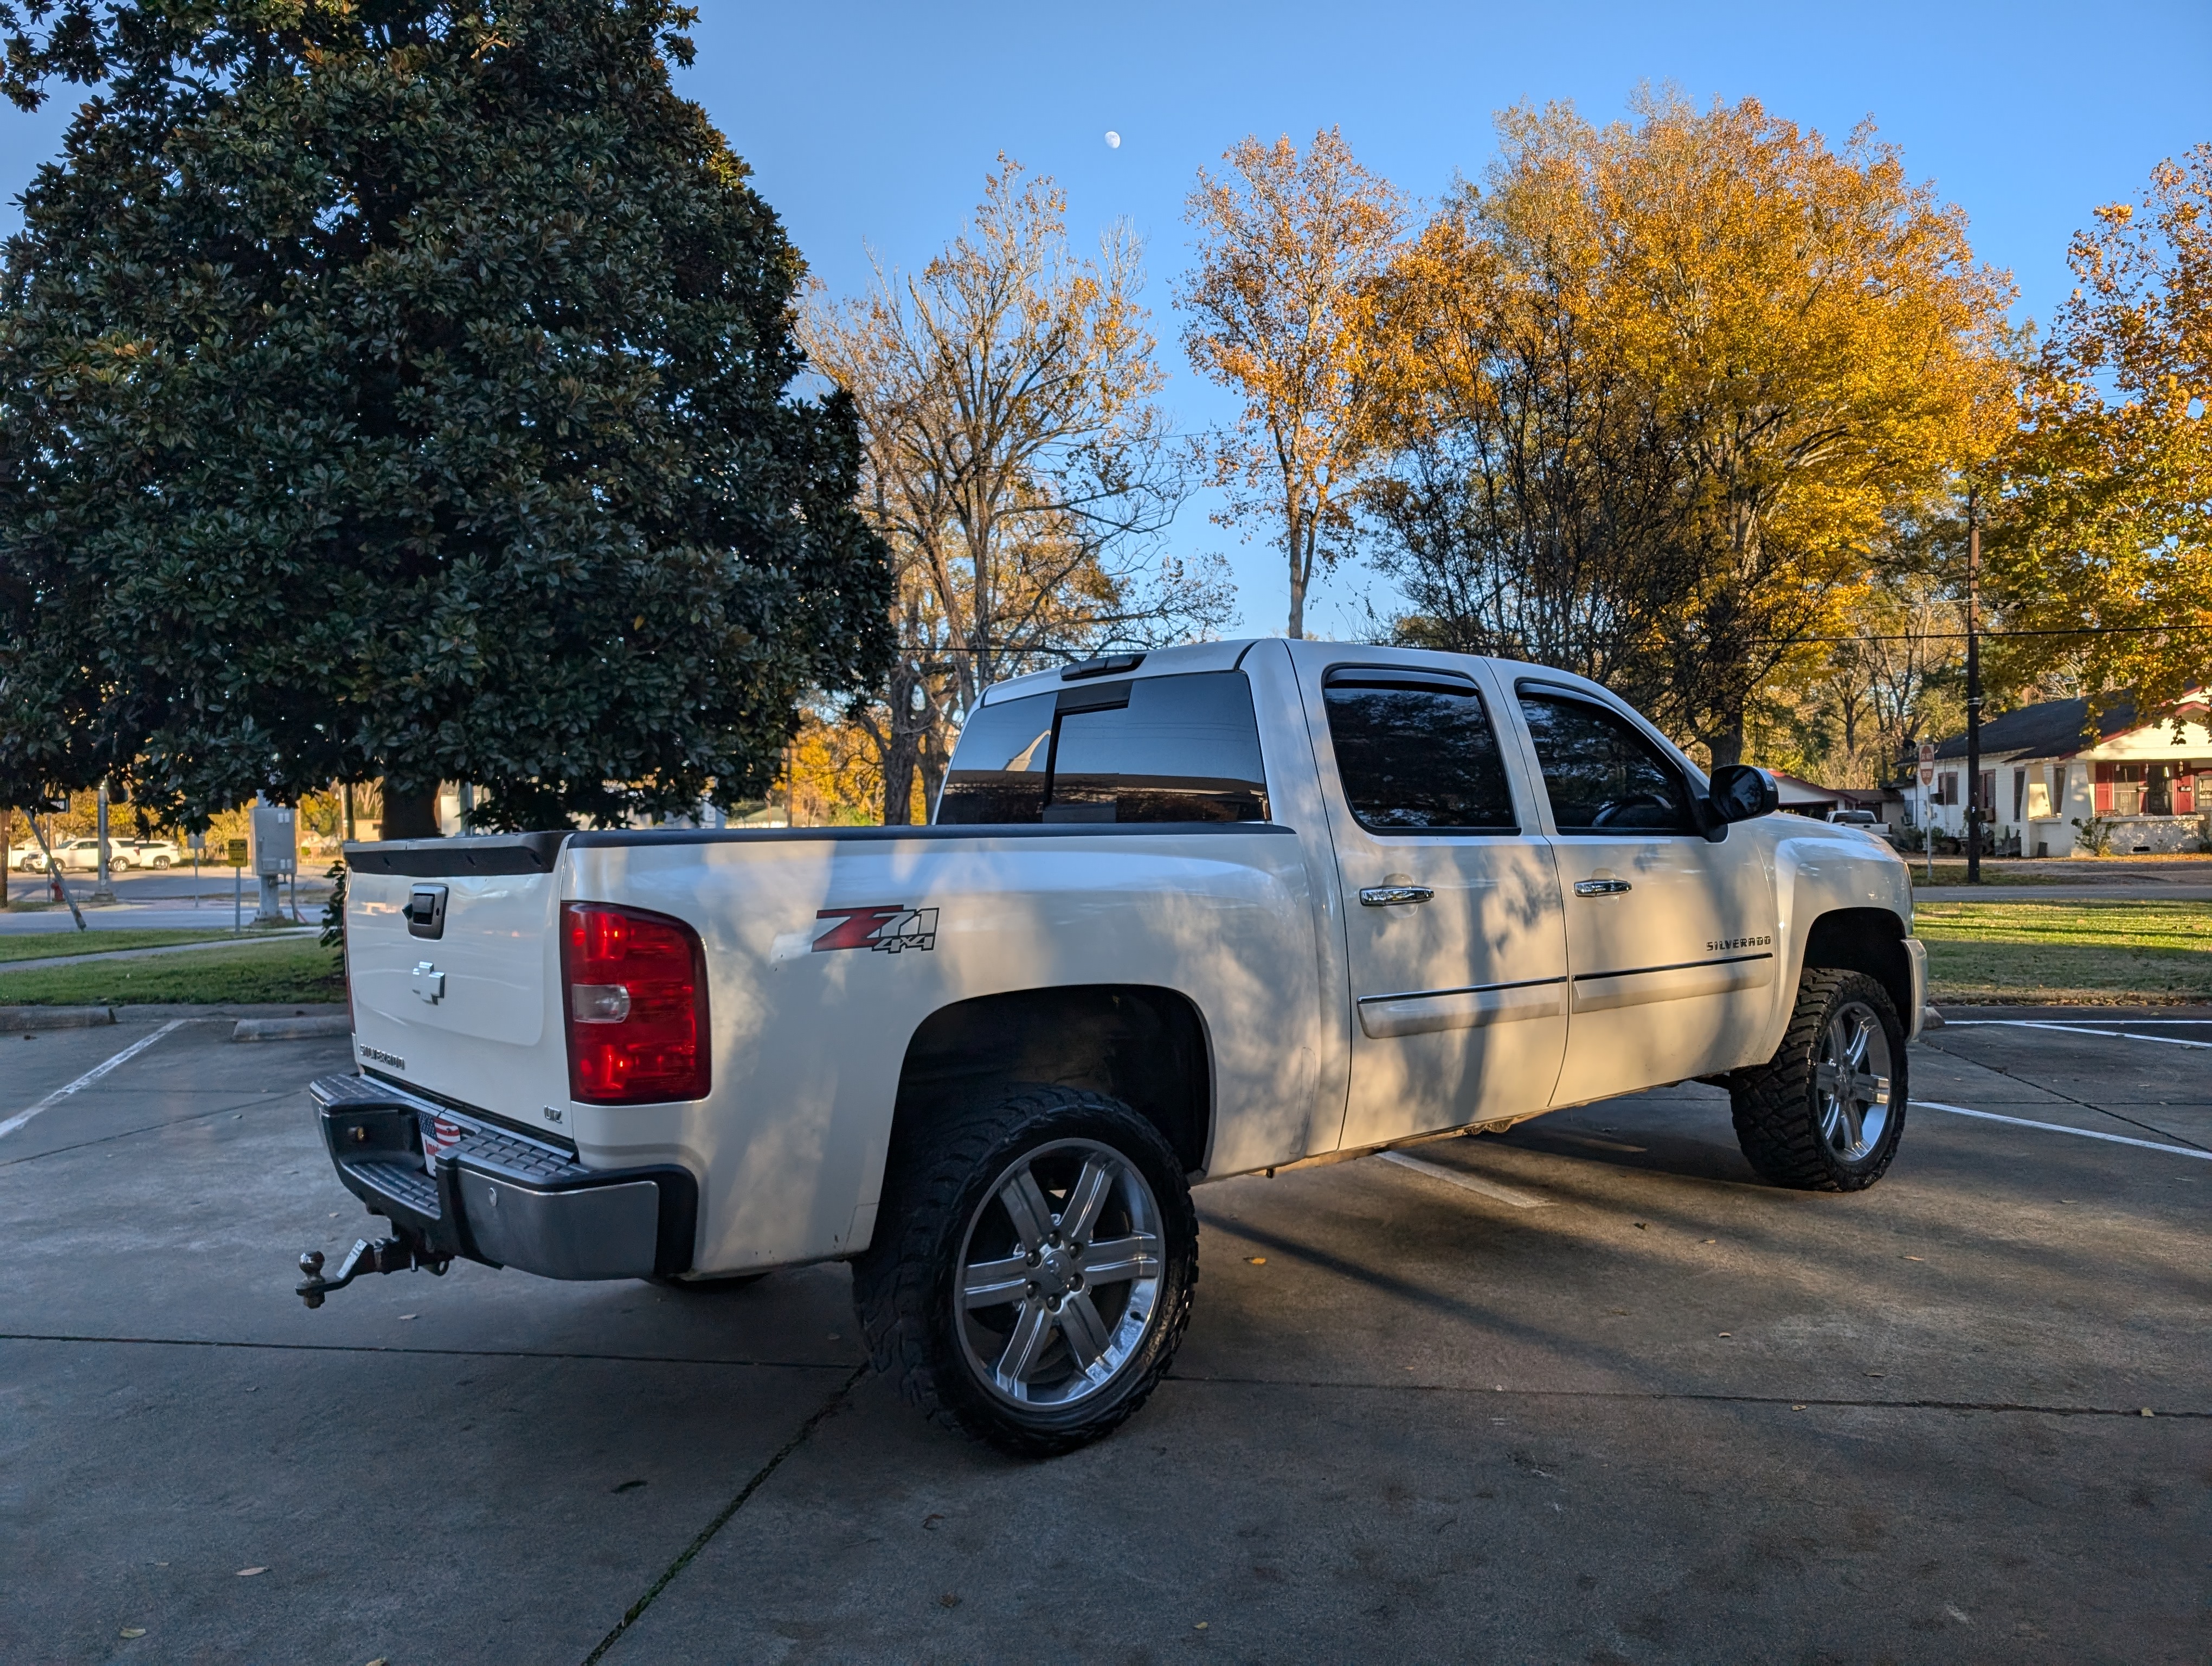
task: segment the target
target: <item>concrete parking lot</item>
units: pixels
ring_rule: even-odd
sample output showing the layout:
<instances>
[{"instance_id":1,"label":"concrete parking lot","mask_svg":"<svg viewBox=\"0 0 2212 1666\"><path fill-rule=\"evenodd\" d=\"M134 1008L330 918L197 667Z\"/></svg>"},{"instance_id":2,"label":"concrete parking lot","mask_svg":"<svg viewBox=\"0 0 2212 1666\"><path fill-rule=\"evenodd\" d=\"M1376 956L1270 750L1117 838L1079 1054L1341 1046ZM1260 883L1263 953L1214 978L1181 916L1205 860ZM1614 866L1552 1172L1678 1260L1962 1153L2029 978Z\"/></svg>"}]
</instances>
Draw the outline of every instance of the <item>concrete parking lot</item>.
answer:
<instances>
[{"instance_id":1,"label":"concrete parking lot","mask_svg":"<svg viewBox=\"0 0 2212 1666\"><path fill-rule=\"evenodd\" d=\"M300 1086L346 1061L342 1041L234 1045L228 1024L140 1022L0 1044L0 1661L246 1662L1291 1660L2203 1662L2212 1651L2211 1025L2167 1012L1948 1025L1913 1052L1915 1112L1891 1177L1863 1196L1796 1195L1756 1184L1735 1150L1722 1094L1696 1085L1561 1114L1495 1136L1206 1189L1197 1314L1172 1379L1114 1439L1053 1463L1018 1464L926 1426L860 1369L842 1268L804 1268L716 1295L548 1282L471 1266L368 1280L307 1313L289 1287L301 1249L339 1250L371 1224L326 1171ZM143 1049L76 1093L49 1097L138 1042Z\"/></svg>"}]
</instances>

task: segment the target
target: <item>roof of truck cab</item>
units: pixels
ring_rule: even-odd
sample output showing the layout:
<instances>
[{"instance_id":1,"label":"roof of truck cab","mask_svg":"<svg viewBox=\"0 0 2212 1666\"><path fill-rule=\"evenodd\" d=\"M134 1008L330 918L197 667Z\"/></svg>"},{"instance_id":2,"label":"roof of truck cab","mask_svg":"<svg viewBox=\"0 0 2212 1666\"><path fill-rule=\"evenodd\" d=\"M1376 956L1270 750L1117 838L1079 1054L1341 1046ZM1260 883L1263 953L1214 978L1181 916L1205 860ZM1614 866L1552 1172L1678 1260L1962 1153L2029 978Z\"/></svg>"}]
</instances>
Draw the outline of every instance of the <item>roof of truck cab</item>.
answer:
<instances>
[{"instance_id":1,"label":"roof of truck cab","mask_svg":"<svg viewBox=\"0 0 2212 1666\"><path fill-rule=\"evenodd\" d=\"M1247 638L1220 641L1192 643L1143 652L1139 666L1128 671L1106 674L1116 677L1143 677L1235 670L1246 653L1262 638ZM1030 695L1054 690L1066 685L1065 672L1072 667L1059 667L1006 680L991 685L981 696L981 704L992 705Z\"/></svg>"},{"instance_id":2,"label":"roof of truck cab","mask_svg":"<svg viewBox=\"0 0 2212 1666\"><path fill-rule=\"evenodd\" d=\"M1280 641L1297 651L1335 651L1371 663L1433 667L1438 660L1474 660L1496 666L1504 676L1534 674L1572 687L1596 687L1575 674L1528 662L1494 660L1449 651L1401 648L1390 645L1258 637L1185 644L1141 652L1138 666L1126 670L1091 672L1074 685L1095 677L1102 680L1146 678L1237 669L1255 646ZM980 702L987 707L1071 685L1067 672L1079 667L1071 666L1039 672L994 684L984 691Z\"/></svg>"}]
</instances>

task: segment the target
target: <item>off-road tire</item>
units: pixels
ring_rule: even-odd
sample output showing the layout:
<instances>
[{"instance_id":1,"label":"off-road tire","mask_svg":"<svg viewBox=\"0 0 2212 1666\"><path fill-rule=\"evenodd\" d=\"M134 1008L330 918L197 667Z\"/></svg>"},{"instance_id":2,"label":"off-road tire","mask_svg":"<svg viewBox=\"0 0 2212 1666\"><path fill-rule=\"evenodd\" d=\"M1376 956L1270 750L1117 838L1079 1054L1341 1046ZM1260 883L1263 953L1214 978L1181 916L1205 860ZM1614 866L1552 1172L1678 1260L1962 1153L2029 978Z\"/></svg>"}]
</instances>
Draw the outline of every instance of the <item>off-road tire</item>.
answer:
<instances>
[{"instance_id":1,"label":"off-road tire","mask_svg":"<svg viewBox=\"0 0 2212 1666\"><path fill-rule=\"evenodd\" d=\"M1170 1364L1188 1322L1197 1274L1197 1223L1182 1164L1157 1128L1124 1103L1092 1091L1034 1086L938 1121L891 1158L872 1243L854 1265L854 1309L873 1364L928 1419L1020 1457L1048 1457L1074 1450L1109 1433L1139 1408ZM953 1294L967 1230L1003 1171L1025 1152L1067 1139L1091 1140L1111 1149L1141 1173L1160 1212L1162 1273L1149 1330L1102 1392L1068 1408L1015 1407L987 1391L967 1361L954 1321Z\"/></svg>"},{"instance_id":2,"label":"off-road tire","mask_svg":"<svg viewBox=\"0 0 2212 1666\"><path fill-rule=\"evenodd\" d=\"M1785 1035L1773 1059L1765 1065L1736 1071L1730 1079L1733 1120L1741 1151L1758 1175L1772 1183L1797 1189L1847 1192L1866 1189L1882 1177L1894 1157L1903 1130L1908 1101L1908 1068L1905 1030L1886 989L1871 976L1855 971L1808 966L1802 978L1797 999ZM1883 1028L1892 1063L1888 1112L1880 1137L1867 1153L1854 1162L1844 1162L1820 1136L1820 1104L1815 1068L1831 1017L1839 1006L1856 1000L1871 1009Z\"/></svg>"}]
</instances>

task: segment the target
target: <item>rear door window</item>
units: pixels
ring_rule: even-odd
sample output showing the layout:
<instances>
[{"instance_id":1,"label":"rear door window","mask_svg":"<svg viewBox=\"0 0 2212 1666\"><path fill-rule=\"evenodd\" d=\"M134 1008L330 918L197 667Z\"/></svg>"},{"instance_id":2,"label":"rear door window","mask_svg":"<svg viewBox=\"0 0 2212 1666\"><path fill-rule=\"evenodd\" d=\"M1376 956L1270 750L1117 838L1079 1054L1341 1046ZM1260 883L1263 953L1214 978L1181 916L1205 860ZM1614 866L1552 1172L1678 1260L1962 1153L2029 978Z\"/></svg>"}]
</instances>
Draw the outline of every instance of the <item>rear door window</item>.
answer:
<instances>
[{"instance_id":1,"label":"rear door window","mask_svg":"<svg viewBox=\"0 0 2212 1666\"><path fill-rule=\"evenodd\" d=\"M1248 678L1231 671L1079 685L979 709L961 736L937 811L939 824L1019 822L1164 823L1265 821L1269 812L1259 739Z\"/></svg>"},{"instance_id":2,"label":"rear door window","mask_svg":"<svg viewBox=\"0 0 2212 1666\"><path fill-rule=\"evenodd\" d=\"M976 708L962 731L940 796L936 819L940 824L1032 824L1040 821L1046 800L1054 713L1054 695L1046 693Z\"/></svg>"},{"instance_id":3,"label":"rear door window","mask_svg":"<svg viewBox=\"0 0 2212 1666\"><path fill-rule=\"evenodd\" d=\"M1362 826L1378 832L1422 830L1508 834L1517 830L1516 818L1496 736L1474 684L1456 675L1378 668L1340 667L1329 672L1324 685L1324 701L1335 759L1348 806Z\"/></svg>"},{"instance_id":4,"label":"rear door window","mask_svg":"<svg viewBox=\"0 0 2212 1666\"><path fill-rule=\"evenodd\" d=\"M1518 690L1558 830L1564 835L1633 832L1697 833L1685 778L1654 743L1624 716L1593 702L1559 691L1523 684Z\"/></svg>"}]
</instances>

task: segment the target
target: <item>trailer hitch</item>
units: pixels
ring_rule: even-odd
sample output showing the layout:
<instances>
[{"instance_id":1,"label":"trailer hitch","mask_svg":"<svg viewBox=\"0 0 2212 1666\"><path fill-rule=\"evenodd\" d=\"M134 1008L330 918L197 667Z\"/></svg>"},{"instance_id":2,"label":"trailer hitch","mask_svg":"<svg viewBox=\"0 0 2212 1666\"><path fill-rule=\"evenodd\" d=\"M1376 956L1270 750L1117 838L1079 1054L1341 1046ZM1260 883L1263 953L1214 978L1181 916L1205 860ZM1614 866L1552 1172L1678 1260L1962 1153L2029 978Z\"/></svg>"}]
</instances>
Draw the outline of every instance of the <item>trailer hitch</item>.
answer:
<instances>
[{"instance_id":1,"label":"trailer hitch","mask_svg":"<svg viewBox=\"0 0 2212 1666\"><path fill-rule=\"evenodd\" d=\"M298 1266L306 1280L296 1286L296 1292L309 1310L319 1308L329 1292L344 1287L367 1273L386 1274L418 1268L442 1277L453 1257L449 1254L434 1254L407 1237L395 1237L375 1241L357 1239L331 1278L321 1277L325 1257L321 1251L311 1250L300 1256Z\"/></svg>"}]
</instances>

